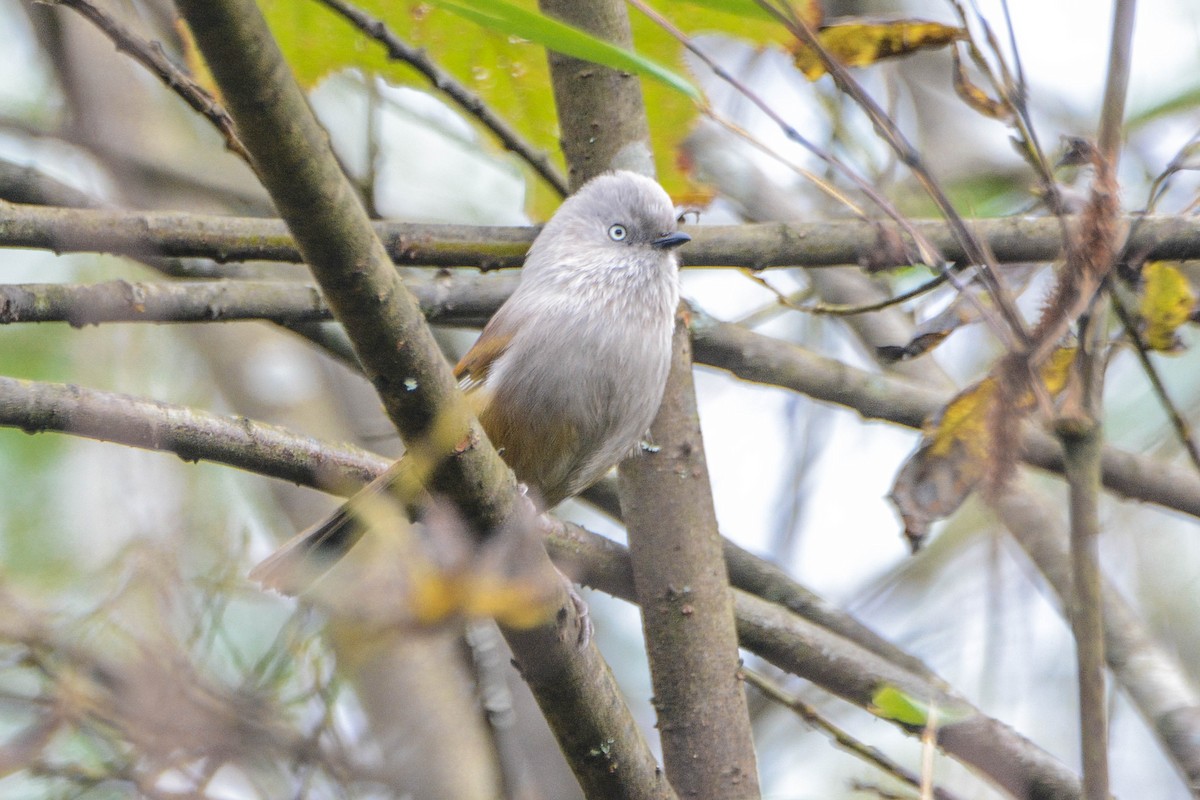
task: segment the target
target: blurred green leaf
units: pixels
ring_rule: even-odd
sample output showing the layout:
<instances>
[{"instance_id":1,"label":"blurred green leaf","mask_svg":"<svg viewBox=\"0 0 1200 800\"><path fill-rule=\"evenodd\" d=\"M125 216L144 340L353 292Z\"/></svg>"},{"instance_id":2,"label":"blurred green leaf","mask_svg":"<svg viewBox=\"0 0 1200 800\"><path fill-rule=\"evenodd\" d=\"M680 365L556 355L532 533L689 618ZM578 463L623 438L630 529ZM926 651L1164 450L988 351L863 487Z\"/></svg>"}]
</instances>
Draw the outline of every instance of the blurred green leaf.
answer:
<instances>
[{"instance_id":1,"label":"blurred green leaf","mask_svg":"<svg viewBox=\"0 0 1200 800\"><path fill-rule=\"evenodd\" d=\"M928 722L928 704L918 701L895 687L887 685L877 691L872 697L872 705L875 713L884 718L919 727L923 727Z\"/></svg>"},{"instance_id":2,"label":"blurred green leaf","mask_svg":"<svg viewBox=\"0 0 1200 800\"><path fill-rule=\"evenodd\" d=\"M925 728L929 723L932 710L936 709L936 724L940 726L962 721L971 715L971 710L964 708L933 706L929 703L916 698L894 686L884 685L872 695L871 710L878 716L911 726Z\"/></svg>"},{"instance_id":3,"label":"blurred green leaf","mask_svg":"<svg viewBox=\"0 0 1200 800\"><path fill-rule=\"evenodd\" d=\"M484 27L533 41L557 52L613 68L653 78L695 100L702 99L699 90L688 81L655 61L616 46L540 13L532 12L502 0L467 0L471 5L445 0L428 0L434 5L451 11Z\"/></svg>"},{"instance_id":4,"label":"blurred green leaf","mask_svg":"<svg viewBox=\"0 0 1200 800\"><path fill-rule=\"evenodd\" d=\"M397 37L426 51L429 57L518 129L533 146L559 157L559 133L544 50L545 45L655 78L642 84L659 180L675 196L695 191L684 168L677 161L681 141L689 134L697 116L698 89L681 74L683 47L673 36L641 13L630 13L636 54L602 43L600 49L580 51L598 42L539 14L534 0L445 0L397 3L392 0L361 0L356 5L382 20ZM309 87L337 69L359 69L396 83L428 88L427 82L406 65L388 61L381 46L319 3L290 0L259 0L273 31L301 83ZM785 45L792 40L787 30L759 8L753 0L681 0L657 4L664 14L689 35L716 33L760 45ZM532 183L531 209L536 216L547 216L559 199L539 183ZM820 7L808 2L796 5L807 20ZM481 27L464 27L462 17L472 13Z\"/></svg>"}]
</instances>

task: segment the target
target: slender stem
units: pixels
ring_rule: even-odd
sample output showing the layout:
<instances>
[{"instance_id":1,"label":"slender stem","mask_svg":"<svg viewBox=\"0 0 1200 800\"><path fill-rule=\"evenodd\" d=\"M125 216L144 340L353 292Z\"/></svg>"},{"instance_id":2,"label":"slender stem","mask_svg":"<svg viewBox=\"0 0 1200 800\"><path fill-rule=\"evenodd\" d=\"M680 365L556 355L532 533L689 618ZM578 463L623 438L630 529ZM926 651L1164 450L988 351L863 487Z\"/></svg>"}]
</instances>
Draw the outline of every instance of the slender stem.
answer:
<instances>
[{"instance_id":1,"label":"slender stem","mask_svg":"<svg viewBox=\"0 0 1200 800\"><path fill-rule=\"evenodd\" d=\"M1069 430L1060 424L1059 430L1064 446L1066 473L1069 489L1069 506L1073 593L1070 617L1076 643L1080 708L1084 790L1085 800L1108 800L1108 744L1103 605L1098 551L1101 437L1099 423L1089 421Z\"/></svg>"},{"instance_id":2,"label":"slender stem","mask_svg":"<svg viewBox=\"0 0 1200 800\"><path fill-rule=\"evenodd\" d=\"M1123 124L1132 56L1132 39L1136 10L1136 0L1115 0L1107 76L1098 134L1098 144L1102 156L1108 161L1115 173L1118 162L1123 130Z\"/></svg>"},{"instance_id":3,"label":"slender stem","mask_svg":"<svg viewBox=\"0 0 1200 800\"><path fill-rule=\"evenodd\" d=\"M159 43L146 41L90 0L45 0L50 3L69 7L91 22L111 40L119 51L124 52L147 69L216 127L226 140L227 148L249 164L251 157L235 132L233 120L225 109L199 84L167 58Z\"/></svg>"},{"instance_id":4,"label":"slender stem","mask_svg":"<svg viewBox=\"0 0 1200 800\"><path fill-rule=\"evenodd\" d=\"M820 714L816 708L806 703L798 696L790 694L761 674L748 669L743 669L745 680L771 700L793 711L809 725L821 731L837 746L900 781L914 787L921 786L921 777L907 769L876 748L864 743ZM933 800L954 800L958 796L945 789L933 788Z\"/></svg>"}]
</instances>

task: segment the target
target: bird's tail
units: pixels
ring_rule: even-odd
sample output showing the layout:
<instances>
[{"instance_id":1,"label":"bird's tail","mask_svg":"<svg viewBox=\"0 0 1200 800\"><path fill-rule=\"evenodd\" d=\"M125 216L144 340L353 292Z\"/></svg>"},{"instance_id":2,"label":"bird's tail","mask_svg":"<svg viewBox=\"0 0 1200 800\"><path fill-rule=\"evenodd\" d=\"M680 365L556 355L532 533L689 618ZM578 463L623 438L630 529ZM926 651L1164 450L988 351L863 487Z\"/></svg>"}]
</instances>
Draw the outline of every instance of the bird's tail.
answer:
<instances>
[{"instance_id":1,"label":"bird's tail","mask_svg":"<svg viewBox=\"0 0 1200 800\"><path fill-rule=\"evenodd\" d=\"M322 522L299 533L251 570L248 577L265 588L289 595L298 595L335 565L363 537L367 527L352 511L347 503Z\"/></svg>"},{"instance_id":2,"label":"bird's tail","mask_svg":"<svg viewBox=\"0 0 1200 800\"><path fill-rule=\"evenodd\" d=\"M361 490L323 521L299 533L251 570L248 577L265 588L287 595L299 595L331 569L358 543L373 525L395 522L397 513L410 516L414 507L412 491L406 491L411 471L404 467L408 459L403 459Z\"/></svg>"}]
</instances>

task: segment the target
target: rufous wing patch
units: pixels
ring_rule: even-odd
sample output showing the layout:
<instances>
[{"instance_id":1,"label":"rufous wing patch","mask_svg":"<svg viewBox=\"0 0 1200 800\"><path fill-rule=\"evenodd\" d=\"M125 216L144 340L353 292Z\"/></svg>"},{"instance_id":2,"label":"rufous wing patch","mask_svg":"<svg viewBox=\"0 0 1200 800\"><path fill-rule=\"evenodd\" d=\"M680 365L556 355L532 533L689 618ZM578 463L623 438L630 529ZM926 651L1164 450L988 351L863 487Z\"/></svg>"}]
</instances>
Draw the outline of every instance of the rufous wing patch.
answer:
<instances>
[{"instance_id":1,"label":"rufous wing patch","mask_svg":"<svg viewBox=\"0 0 1200 800\"><path fill-rule=\"evenodd\" d=\"M469 391L485 381L494 363L507 349L513 338L511 333L502 331L493 319L484 329L480 336L455 367L454 374L459 381L460 387L463 391Z\"/></svg>"}]
</instances>

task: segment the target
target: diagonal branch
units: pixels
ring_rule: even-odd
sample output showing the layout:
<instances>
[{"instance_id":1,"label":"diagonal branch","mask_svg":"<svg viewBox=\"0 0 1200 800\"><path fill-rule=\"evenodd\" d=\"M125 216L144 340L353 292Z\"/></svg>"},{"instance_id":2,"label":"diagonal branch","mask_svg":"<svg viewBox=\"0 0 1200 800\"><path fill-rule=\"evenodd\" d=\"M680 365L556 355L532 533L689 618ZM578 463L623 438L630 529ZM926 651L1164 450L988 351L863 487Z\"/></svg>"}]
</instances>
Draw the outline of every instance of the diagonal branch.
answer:
<instances>
[{"instance_id":1,"label":"diagonal branch","mask_svg":"<svg viewBox=\"0 0 1200 800\"><path fill-rule=\"evenodd\" d=\"M227 148L249 164L252 159L235 132L233 120L222 106L201 86L168 58L159 43L147 41L125 26L90 0L43 0L54 5L61 5L72 9L91 22L112 41L118 50L127 54L148 70L196 111L211 122L225 138Z\"/></svg>"}]
</instances>

